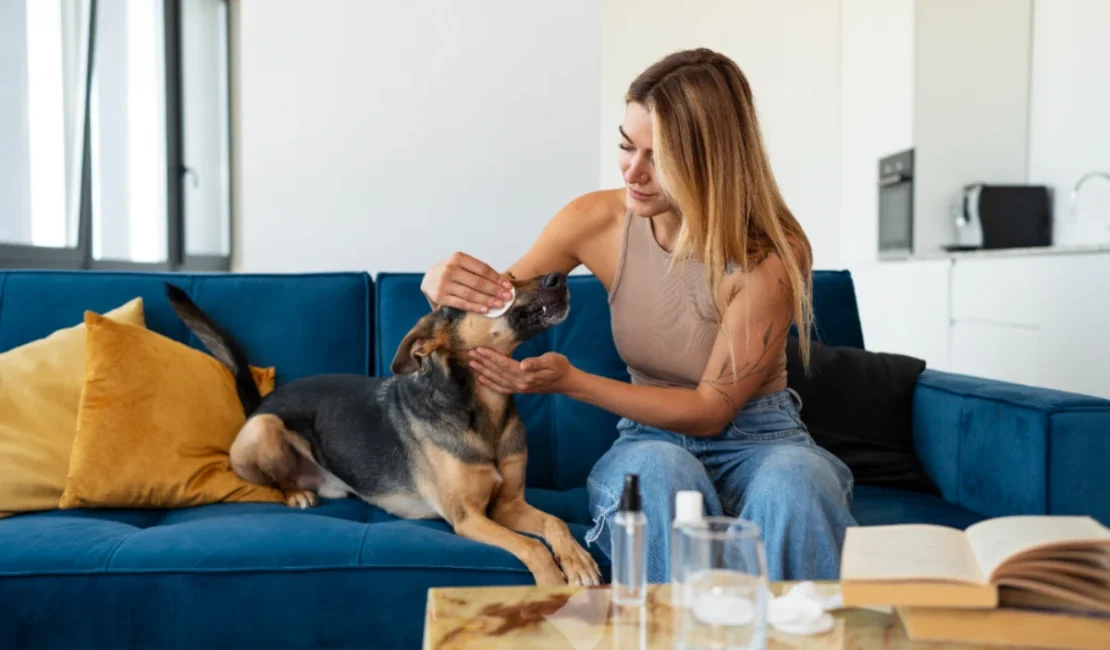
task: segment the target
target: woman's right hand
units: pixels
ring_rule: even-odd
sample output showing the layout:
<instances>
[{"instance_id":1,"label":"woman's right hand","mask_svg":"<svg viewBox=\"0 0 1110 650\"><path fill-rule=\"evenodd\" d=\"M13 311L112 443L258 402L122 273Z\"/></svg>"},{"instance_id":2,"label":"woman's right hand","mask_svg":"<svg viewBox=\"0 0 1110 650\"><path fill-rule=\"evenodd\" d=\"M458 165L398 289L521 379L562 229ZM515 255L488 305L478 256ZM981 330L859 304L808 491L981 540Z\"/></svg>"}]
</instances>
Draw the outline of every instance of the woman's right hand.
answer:
<instances>
[{"instance_id":1,"label":"woman's right hand","mask_svg":"<svg viewBox=\"0 0 1110 650\"><path fill-rule=\"evenodd\" d=\"M446 259L432 266L422 279L421 290L436 306L451 306L459 309L484 313L490 309L502 307L511 297L510 289L511 285L507 276L498 273L488 265L464 253L457 252Z\"/></svg>"}]
</instances>

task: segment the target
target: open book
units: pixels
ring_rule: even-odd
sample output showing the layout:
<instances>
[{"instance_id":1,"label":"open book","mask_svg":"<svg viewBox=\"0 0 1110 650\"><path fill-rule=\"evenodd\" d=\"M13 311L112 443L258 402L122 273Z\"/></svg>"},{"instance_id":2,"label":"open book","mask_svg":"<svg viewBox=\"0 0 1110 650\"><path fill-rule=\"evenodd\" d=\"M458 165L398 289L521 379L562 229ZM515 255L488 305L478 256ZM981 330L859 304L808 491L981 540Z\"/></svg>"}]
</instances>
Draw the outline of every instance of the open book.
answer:
<instances>
[{"instance_id":1,"label":"open book","mask_svg":"<svg viewBox=\"0 0 1110 650\"><path fill-rule=\"evenodd\" d=\"M1012 516L985 520L963 531L942 526L917 524L853 527L846 531L841 568L841 585L845 604L964 608L993 608L1002 605L1110 613L1110 530L1089 517L1057 516Z\"/></svg>"}]
</instances>

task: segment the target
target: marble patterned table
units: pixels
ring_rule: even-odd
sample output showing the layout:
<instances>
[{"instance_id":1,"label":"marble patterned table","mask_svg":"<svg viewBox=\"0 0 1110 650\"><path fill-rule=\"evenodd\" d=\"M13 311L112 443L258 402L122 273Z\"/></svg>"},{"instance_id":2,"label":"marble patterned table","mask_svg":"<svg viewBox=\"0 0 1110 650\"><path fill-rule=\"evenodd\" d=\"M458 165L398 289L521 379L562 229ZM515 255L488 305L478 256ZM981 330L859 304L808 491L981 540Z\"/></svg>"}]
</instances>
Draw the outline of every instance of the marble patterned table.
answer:
<instances>
[{"instance_id":1,"label":"marble patterned table","mask_svg":"<svg viewBox=\"0 0 1110 650\"><path fill-rule=\"evenodd\" d=\"M671 650L675 648L677 617L670 604L670 591L667 585L652 585L644 608L622 608L611 604L608 587L589 588L571 587L501 587L437 588L429 590L424 631L424 650L453 650L521 648L540 650ZM816 636L790 636L769 627L767 649L820 650L976 650L989 647L961 644L914 643L907 638L898 618L888 609L843 609L835 613L835 627L827 633ZM818 588L826 593L837 593L837 583L818 583ZM790 585L776 582L771 589L777 595L785 592Z\"/></svg>"}]
</instances>

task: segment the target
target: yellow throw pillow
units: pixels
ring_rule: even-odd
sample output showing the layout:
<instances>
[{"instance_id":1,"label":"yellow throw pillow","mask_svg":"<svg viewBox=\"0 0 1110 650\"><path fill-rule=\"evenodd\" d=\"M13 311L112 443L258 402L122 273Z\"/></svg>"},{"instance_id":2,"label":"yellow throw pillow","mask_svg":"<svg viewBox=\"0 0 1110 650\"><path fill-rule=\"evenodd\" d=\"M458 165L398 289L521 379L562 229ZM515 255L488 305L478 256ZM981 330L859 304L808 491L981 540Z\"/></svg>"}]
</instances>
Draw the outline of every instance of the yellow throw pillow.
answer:
<instances>
[{"instance_id":1,"label":"yellow throw pillow","mask_svg":"<svg viewBox=\"0 0 1110 650\"><path fill-rule=\"evenodd\" d=\"M212 356L152 331L112 321L87 311L86 376L67 481L59 506L64 509L83 507L169 508L242 501L284 502L281 490L246 482L232 471L227 451L245 420L232 374ZM251 369L263 395L274 390L274 368Z\"/></svg>"},{"instance_id":2,"label":"yellow throw pillow","mask_svg":"<svg viewBox=\"0 0 1110 650\"><path fill-rule=\"evenodd\" d=\"M85 379L86 325L80 323L0 354L0 519L18 512L55 510L65 486L71 450L76 428L80 398ZM106 318L144 329L145 323L142 298L136 298L105 314Z\"/></svg>"}]
</instances>

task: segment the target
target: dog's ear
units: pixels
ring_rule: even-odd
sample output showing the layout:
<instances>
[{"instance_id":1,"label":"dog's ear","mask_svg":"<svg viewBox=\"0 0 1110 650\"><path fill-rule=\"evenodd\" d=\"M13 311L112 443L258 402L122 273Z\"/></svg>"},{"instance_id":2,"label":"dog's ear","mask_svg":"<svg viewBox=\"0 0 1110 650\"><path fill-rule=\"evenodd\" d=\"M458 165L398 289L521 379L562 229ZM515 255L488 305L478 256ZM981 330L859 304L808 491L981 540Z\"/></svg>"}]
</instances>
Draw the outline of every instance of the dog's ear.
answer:
<instances>
[{"instance_id":1,"label":"dog's ear","mask_svg":"<svg viewBox=\"0 0 1110 650\"><path fill-rule=\"evenodd\" d=\"M391 365L391 372L396 375L404 375L413 373L419 369L420 359L429 355L444 344L441 336L437 336L436 327L438 320L437 316L434 312L421 318L405 337L399 345Z\"/></svg>"}]
</instances>

